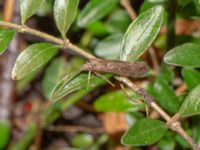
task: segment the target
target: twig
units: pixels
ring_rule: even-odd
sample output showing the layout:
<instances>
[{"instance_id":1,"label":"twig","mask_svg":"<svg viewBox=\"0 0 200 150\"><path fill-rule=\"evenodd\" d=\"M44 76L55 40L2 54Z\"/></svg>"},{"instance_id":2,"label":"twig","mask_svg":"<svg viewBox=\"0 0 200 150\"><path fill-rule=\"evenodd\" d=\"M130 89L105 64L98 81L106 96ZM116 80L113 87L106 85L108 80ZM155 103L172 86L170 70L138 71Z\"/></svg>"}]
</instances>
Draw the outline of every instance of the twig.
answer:
<instances>
[{"instance_id":1,"label":"twig","mask_svg":"<svg viewBox=\"0 0 200 150\"><path fill-rule=\"evenodd\" d=\"M135 13L134 9L132 9L131 5L130 0L121 0L121 5L125 8L132 20L135 20L137 16L136 11Z\"/></svg>"},{"instance_id":2,"label":"twig","mask_svg":"<svg viewBox=\"0 0 200 150\"><path fill-rule=\"evenodd\" d=\"M156 55L155 50L153 47L150 47L148 51L150 57L152 62L153 68L155 72L155 75L158 75L159 73L159 63Z\"/></svg>"},{"instance_id":3,"label":"twig","mask_svg":"<svg viewBox=\"0 0 200 150\"><path fill-rule=\"evenodd\" d=\"M28 27L27 26L23 26L8 22L2 21L0 21L0 26L8 27L16 30L19 32L23 33L27 33L43 38L55 43L62 46L64 47L62 48L66 47L66 41L63 40L55 37L51 35L45 33ZM85 51L84 51L78 47L74 45L69 42L67 45L67 46L69 49L73 49L73 51L87 59L95 58L94 56L90 54Z\"/></svg>"},{"instance_id":4,"label":"twig","mask_svg":"<svg viewBox=\"0 0 200 150\"><path fill-rule=\"evenodd\" d=\"M171 120L171 117L159 106L155 103L154 98L147 93L144 89L140 88L139 88L127 78L125 77L115 77L118 81L122 82L128 86L142 96L145 102L146 103L156 111L168 122ZM5 21L0 21L0 26L6 26L11 28L16 29L20 32L24 32L35 35L41 37L42 37L48 40L56 43L64 47L67 45L64 45L64 41L60 39L45 33L35 30L25 26L21 26L13 23L3 22ZM200 150L189 135L183 130L179 122L172 122L169 124L169 128L175 131L181 135L191 146L194 150ZM69 42L67 46L74 52L75 52L84 57L88 59L95 58L97 58L96 57L92 55L81 49Z\"/></svg>"},{"instance_id":5,"label":"twig","mask_svg":"<svg viewBox=\"0 0 200 150\"><path fill-rule=\"evenodd\" d=\"M175 91L177 95L179 95L185 92L186 92L187 88L187 87L186 83L182 83L176 90L177 91Z\"/></svg>"},{"instance_id":6,"label":"twig","mask_svg":"<svg viewBox=\"0 0 200 150\"><path fill-rule=\"evenodd\" d=\"M60 125L54 126L52 124L49 128L48 126L48 130L54 132L80 132L95 133L103 133L104 131L104 129L103 128L99 128L80 126Z\"/></svg>"}]
</instances>

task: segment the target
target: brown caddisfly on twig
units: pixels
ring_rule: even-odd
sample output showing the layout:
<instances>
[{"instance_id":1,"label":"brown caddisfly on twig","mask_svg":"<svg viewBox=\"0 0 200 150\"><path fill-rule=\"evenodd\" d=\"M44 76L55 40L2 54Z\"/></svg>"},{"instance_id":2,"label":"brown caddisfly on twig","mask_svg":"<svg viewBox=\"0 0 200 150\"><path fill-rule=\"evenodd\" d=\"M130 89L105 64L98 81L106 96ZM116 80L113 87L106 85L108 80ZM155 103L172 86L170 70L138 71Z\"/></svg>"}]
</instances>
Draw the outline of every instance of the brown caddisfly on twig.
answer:
<instances>
[{"instance_id":1,"label":"brown caddisfly on twig","mask_svg":"<svg viewBox=\"0 0 200 150\"><path fill-rule=\"evenodd\" d=\"M129 62L113 60L108 60L94 59L90 59L87 63L82 66L81 71L90 71L100 73L111 73L117 76L128 77L134 78L143 77L148 71L148 67L146 63L144 62Z\"/></svg>"}]
</instances>

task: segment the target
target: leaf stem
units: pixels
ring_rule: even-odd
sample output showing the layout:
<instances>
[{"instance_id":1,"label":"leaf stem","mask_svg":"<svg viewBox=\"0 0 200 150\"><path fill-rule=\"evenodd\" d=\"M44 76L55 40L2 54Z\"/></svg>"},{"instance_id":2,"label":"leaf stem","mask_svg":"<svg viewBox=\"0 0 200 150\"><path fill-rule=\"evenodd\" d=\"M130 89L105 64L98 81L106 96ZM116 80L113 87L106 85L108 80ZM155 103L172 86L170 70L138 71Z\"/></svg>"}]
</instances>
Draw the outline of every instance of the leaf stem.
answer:
<instances>
[{"instance_id":1,"label":"leaf stem","mask_svg":"<svg viewBox=\"0 0 200 150\"><path fill-rule=\"evenodd\" d=\"M155 102L153 97L149 95L148 94L145 90L136 86L132 81L125 77L115 77L117 80L125 84L133 90L137 92L143 97L145 103L146 103L156 111L169 123L172 118ZM18 25L16 24L3 21L0 21L0 26L8 27L14 29L16 29L18 32L27 33L40 37L41 37L55 43L61 45L64 49L65 47L65 41L62 40L46 33L27 27L28 26ZM170 129L175 131L185 139L191 146L194 150L200 150L193 140L184 130L178 121L174 122L172 122L169 124L168 125ZM96 58L96 57L91 54L88 53L82 49L76 46L69 42L67 45L68 45L68 48L87 59Z\"/></svg>"}]
</instances>

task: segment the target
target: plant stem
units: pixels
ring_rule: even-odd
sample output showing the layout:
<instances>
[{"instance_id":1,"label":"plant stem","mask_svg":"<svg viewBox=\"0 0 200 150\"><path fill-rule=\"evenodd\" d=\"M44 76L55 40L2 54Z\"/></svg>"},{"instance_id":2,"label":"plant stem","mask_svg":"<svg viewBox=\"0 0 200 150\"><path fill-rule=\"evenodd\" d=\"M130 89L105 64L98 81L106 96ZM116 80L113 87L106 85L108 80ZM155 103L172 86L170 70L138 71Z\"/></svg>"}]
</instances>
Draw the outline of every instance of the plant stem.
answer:
<instances>
[{"instance_id":1,"label":"plant stem","mask_svg":"<svg viewBox=\"0 0 200 150\"><path fill-rule=\"evenodd\" d=\"M66 46L65 43L65 41L45 33L30 28L26 26L17 25L17 24L0 21L0 26L4 26L9 27L13 29L15 29L19 32L32 34L46 39L60 45L64 48L68 48L87 59L96 58L96 57L91 54L90 54L78 47L69 42ZM137 87L132 81L125 77L115 77L117 80L125 84L133 90L135 91L142 96L146 104L151 107L156 111L168 122L172 119L160 106L156 104L153 97L149 95L148 94L144 89ZM175 131L185 139L191 146L194 150L200 150L189 135L183 130L179 122L176 121L169 124L168 123L169 128Z\"/></svg>"},{"instance_id":2,"label":"plant stem","mask_svg":"<svg viewBox=\"0 0 200 150\"><path fill-rule=\"evenodd\" d=\"M28 27L23 25L19 25L12 23L8 22L0 21L0 26L9 27L16 30L18 31L16 32L27 33L43 38L55 43L64 47L66 47L65 42L64 40L57 38L51 35L45 33ZM78 47L74 45L69 42L67 46L68 48L73 49L73 51L87 59L95 58L94 56L84 51Z\"/></svg>"},{"instance_id":3,"label":"plant stem","mask_svg":"<svg viewBox=\"0 0 200 150\"><path fill-rule=\"evenodd\" d=\"M176 14L177 0L168 0L167 3L168 18L167 19L167 38L166 49L167 51L171 49L175 46L175 30Z\"/></svg>"},{"instance_id":4,"label":"plant stem","mask_svg":"<svg viewBox=\"0 0 200 150\"><path fill-rule=\"evenodd\" d=\"M121 4L126 10L132 20L135 20L137 16L136 11L135 13L134 9L132 9L131 5L130 0L121 0L121 2L120 0Z\"/></svg>"}]
</instances>

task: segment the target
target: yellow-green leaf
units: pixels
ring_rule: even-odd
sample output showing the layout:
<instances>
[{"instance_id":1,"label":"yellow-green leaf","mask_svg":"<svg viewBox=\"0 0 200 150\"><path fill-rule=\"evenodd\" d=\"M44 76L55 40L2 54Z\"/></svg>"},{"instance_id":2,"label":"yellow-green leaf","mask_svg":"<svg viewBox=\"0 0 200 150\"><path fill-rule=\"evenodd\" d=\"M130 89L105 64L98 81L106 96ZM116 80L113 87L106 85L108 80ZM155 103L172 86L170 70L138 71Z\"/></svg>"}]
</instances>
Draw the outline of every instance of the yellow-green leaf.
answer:
<instances>
[{"instance_id":1,"label":"yellow-green leaf","mask_svg":"<svg viewBox=\"0 0 200 150\"><path fill-rule=\"evenodd\" d=\"M20 8L22 24L24 24L28 18L29 18L36 13L36 11L39 9L40 5L46 0L20 0Z\"/></svg>"},{"instance_id":2,"label":"yellow-green leaf","mask_svg":"<svg viewBox=\"0 0 200 150\"><path fill-rule=\"evenodd\" d=\"M110 92L106 94L101 96L96 100L95 101L94 106L97 111L102 112L122 112L132 110L144 109L144 105L140 103L141 97L136 94L135 92L127 90L126 93L131 97L129 98L122 90L117 90L119 91ZM133 103L130 99L130 98L132 99L135 103ZM138 102L137 105L136 102L137 102Z\"/></svg>"},{"instance_id":3,"label":"yellow-green leaf","mask_svg":"<svg viewBox=\"0 0 200 150\"><path fill-rule=\"evenodd\" d=\"M148 119L142 119L135 123L123 136L121 140L122 142L122 144L134 146L140 146L153 144L158 141L158 140L162 138L162 136L166 133L167 129L167 127L164 122L158 120Z\"/></svg>"},{"instance_id":4,"label":"yellow-green leaf","mask_svg":"<svg viewBox=\"0 0 200 150\"><path fill-rule=\"evenodd\" d=\"M126 33L122 42L121 50L120 55L120 60L127 61L134 61L138 59L152 43L156 37L159 31L163 21L163 7L161 6L156 6L144 12L140 15L138 17L129 27Z\"/></svg>"},{"instance_id":5,"label":"yellow-green leaf","mask_svg":"<svg viewBox=\"0 0 200 150\"><path fill-rule=\"evenodd\" d=\"M119 0L92 0L90 1L89 1L85 8L82 10L78 18L77 23L79 27L84 27L92 23L93 22L98 20L104 17L117 5L118 1Z\"/></svg>"},{"instance_id":6,"label":"yellow-green leaf","mask_svg":"<svg viewBox=\"0 0 200 150\"><path fill-rule=\"evenodd\" d=\"M197 86L197 87L193 89L185 99L181 107L180 106L179 114L184 117L191 116L195 115L200 114L200 85Z\"/></svg>"},{"instance_id":7,"label":"yellow-green leaf","mask_svg":"<svg viewBox=\"0 0 200 150\"><path fill-rule=\"evenodd\" d=\"M100 78L94 75L91 75L90 79L88 77L88 73L83 73L76 72L69 74L62 78L58 84L55 87L51 94L50 99L54 101L58 100L75 91L82 88L85 89L92 87L94 87L97 83L102 82L103 79ZM90 83L90 85L87 84ZM90 81L88 82L89 79Z\"/></svg>"},{"instance_id":8,"label":"yellow-green leaf","mask_svg":"<svg viewBox=\"0 0 200 150\"><path fill-rule=\"evenodd\" d=\"M14 67L12 71L12 79L17 80L19 80L23 78L27 75L31 73L37 69L41 66L48 62L57 52L57 50L56 46L53 45L48 43L39 43L35 44L34 44L25 49L18 57L15 63Z\"/></svg>"},{"instance_id":9,"label":"yellow-green leaf","mask_svg":"<svg viewBox=\"0 0 200 150\"><path fill-rule=\"evenodd\" d=\"M9 141L10 131L10 126L8 121L3 121L3 119L0 123L0 150L6 149L5 148Z\"/></svg>"},{"instance_id":10,"label":"yellow-green leaf","mask_svg":"<svg viewBox=\"0 0 200 150\"><path fill-rule=\"evenodd\" d=\"M164 60L167 64L178 65L176 66L193 67L200 67L200 46L196 44L188 43L187 43L180 46L178 46L174 48L165 55Z\"/></svg>"},{"instance_id":11,"label":"yellow-green leaf","mask_svg":"<svg viewBox=\"0 0 200 150\"><path fill-rule=\"evenodd\" d=\"M14 31L10 30L8 30L0 29L0 55L6 50L9 44L13 37L14 33Z\"/></svg>"},{"instance_id":12,"label":"yellow-green leaf","mask_svg":"<svg viewBox=\"0 0 200 150\"><path fill-rule=\"evenodd\" d=\"M65 36L70 27L74 20L76 16L78 5L79 4L79 0L55 0L54 9L54 17L57 27L61 34L64 39L65 37Z\"/></svg>"}]
</instances>

